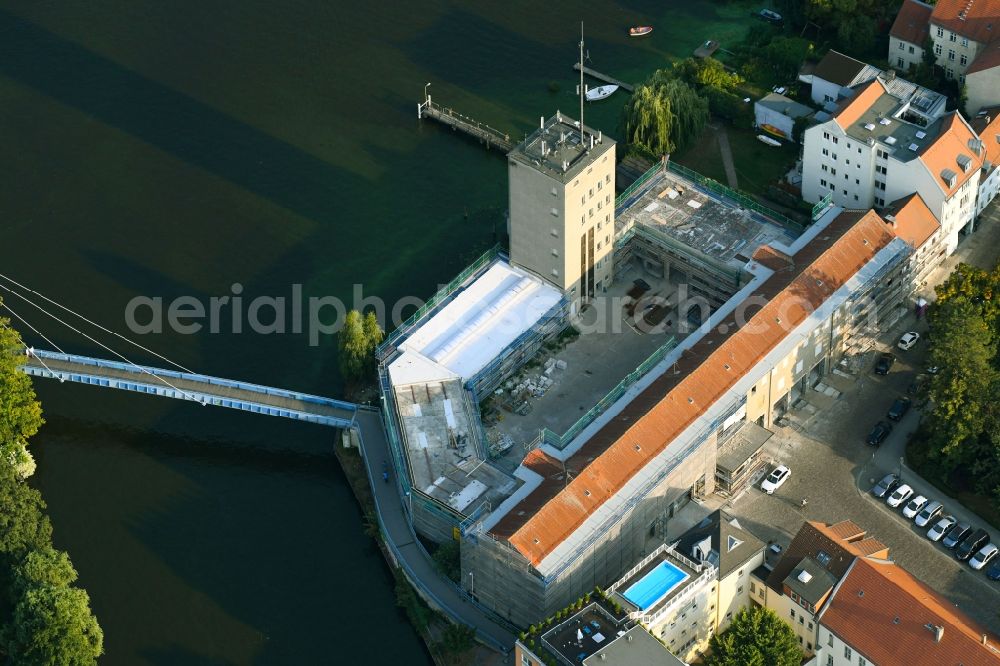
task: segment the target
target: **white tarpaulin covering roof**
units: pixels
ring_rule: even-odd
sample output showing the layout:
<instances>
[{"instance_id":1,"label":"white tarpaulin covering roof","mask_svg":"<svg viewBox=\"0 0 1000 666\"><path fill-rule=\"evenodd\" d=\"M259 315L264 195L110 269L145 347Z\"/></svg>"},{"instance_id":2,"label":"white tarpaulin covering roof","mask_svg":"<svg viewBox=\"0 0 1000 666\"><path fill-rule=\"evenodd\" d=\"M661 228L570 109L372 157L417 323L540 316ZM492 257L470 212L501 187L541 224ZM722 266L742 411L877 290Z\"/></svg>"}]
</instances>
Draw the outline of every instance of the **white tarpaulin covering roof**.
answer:
<instances>
[{"instance_id":1,"label":"white tarpaulin covering roof","mask_svg":"<svg viewBox=\"0 0 1000 666\"><path fill-rule=\"evenodd\" d=\"M441 378L442 369L448 373L469 379L496 357L520 335L534 326L562 297L561 292L547 283L504 262L498 262L416 330L400 347L404 353L390 365L389 372L394 385L413 383ZM420 363L415 357L423 357Z\"/></svg>"}]
</instances>

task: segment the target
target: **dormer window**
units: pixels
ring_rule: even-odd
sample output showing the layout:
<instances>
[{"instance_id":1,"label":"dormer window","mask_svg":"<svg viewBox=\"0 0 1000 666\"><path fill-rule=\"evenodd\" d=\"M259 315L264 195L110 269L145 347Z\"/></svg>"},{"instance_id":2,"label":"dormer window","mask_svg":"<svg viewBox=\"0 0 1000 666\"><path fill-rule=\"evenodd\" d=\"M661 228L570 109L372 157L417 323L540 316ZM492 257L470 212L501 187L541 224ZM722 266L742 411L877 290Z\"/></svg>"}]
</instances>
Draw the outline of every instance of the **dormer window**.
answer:
<instances>
[{"instance_id":1,"label":"dormer window","mask_svg":"<svg viewBox=\"0 0 1000 666\"><path fill-rule=\"evenodd\" d=\"M971 168L972 164L972 160L967 156L963 154L959 154L956 160L959 166L963 172L967 173Z\"/></svg>"},{"instance_id":2,"label":"dormer window","mask_svg":"<svg viewBox=\"0 0 1000 666\"><path fill-rule=\"evenodd\" d=\"M947 185L950 188L954 187L957 182L957 173L949 169L943 169L940 174L942 179Z\"/></svg>"}]
</instances>

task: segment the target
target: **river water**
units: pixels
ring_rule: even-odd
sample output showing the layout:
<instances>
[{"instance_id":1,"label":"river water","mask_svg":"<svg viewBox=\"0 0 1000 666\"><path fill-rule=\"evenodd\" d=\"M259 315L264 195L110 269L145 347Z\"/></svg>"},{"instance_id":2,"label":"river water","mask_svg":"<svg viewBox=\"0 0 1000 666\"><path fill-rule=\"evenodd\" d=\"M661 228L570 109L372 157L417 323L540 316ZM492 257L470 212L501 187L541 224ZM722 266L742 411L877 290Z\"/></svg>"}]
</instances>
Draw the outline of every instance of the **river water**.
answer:
<instances>
[{"instance_id":1,"label":"river water","mask_svg":"<svg viewBox=\"0 0 1000 666\"><path fill-rule=\"evenodd\" d=\"M305 297L334 296L351 305L356 285L391 304L406 295L426 296L502 236L507 189L504 159L435 126L417 123L415 109L426 82L438 103L448 104L519 137L557 107L576 115L573 72L580 19L586 21L591 64L631 81L709 37L705 25L730 23L710 3L648 2L473 2L372 3L241 0L55 2L0 2L0 217L0 271L124 333L126 305L135 297L208 299L228 295L290 297L299 284ZM326 663L429 664L421 642L394 605L391 575L363 529L358 509L332 453L334 430L156 398L38 381L48 423L32 444L40 468L33 481L48 500L58 546L69 550L106 633L106 664ZM310 345L308 331L267 335L241 332L224 318L216 332L144 334L140 342L195 371L332 396L342 392L332 336ZM108 356L107 352L4 293L7 302L67 351ZM622 98L589 109L588 121L615 136ZM623 30L641 22L660 26L649 39L629 41ZM113 347L138 362L164 363L119 341ZM27 331L25 338L39 346L50 345Z\"/></svg>"}]
</instances>

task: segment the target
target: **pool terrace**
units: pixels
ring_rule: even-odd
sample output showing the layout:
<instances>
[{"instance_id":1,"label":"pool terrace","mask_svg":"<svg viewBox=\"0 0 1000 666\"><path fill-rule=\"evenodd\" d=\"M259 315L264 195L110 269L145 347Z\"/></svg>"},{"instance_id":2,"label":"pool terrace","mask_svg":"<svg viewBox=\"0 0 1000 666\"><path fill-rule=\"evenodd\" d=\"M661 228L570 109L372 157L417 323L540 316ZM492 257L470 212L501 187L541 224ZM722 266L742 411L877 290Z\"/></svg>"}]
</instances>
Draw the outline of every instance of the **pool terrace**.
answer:
<instances>
[{"instance_id":1,"label":"pool terrace","mask_svg":"<svg viewBox=\"0 0 1000 666\"><path fill-rule=\"evenodd\" d=\"M629 612L629 616L648 626L689 599L704 586L712 583L716 576L716 568L710 563L697 563L677 552L672 545L663 544L640 562L607 590L608 595Z\"/></svg>"},{"instance_id":2,"label":"pool terrace","mask_svg":"<svg viewBox=\"0 0 1000 666\"><path fill-rule=\"evenodd\" d=\"M636 623L626 615L616 619L614 615L606 610L599 602L595 601L586 606L563 622L542 635L541 640L542 646L565 664L579 664L620 636L625 634Z\"/></svg>"}]
</instances>

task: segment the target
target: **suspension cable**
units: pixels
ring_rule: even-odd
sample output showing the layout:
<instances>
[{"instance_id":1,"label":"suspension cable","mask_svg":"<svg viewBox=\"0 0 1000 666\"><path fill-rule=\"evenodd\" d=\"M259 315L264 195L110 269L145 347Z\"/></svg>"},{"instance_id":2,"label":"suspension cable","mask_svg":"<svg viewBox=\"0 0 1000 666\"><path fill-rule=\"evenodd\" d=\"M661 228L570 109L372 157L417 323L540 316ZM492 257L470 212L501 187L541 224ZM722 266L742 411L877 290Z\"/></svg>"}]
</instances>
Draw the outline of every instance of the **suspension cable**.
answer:
<instances>
[{"instance_id":1,"label":"suspension cable","mask_svg":"<svg viewBox=\"0 0 1000 666\"><path fill-rule=\"evenodd\" d=\"M125 341L181 370L190 374L198 374L193 371L154 351L130 339L91 320L79 313L49 298L43 294L20 283L6 275L0 272L0 278L4 279L24 290L37 295L46 301L72 314L86 322L105 332L115 336Z\"/></svg>"},{"instance_id":2,"label":"suspension cable","mask_svg":"<svg viewBox=\"0 0 1000 666\"><path fill-rule=\"evenodd\" d=\"M0 288L16 296L44 313L58 322L119 358L126 363L134 367L142 373L146 374L156 379L167 386L181 393L188 399L205 404L204 402L200 401L193 395L175 386L162 377L156 374L151 372L147 368L138 365L119 353L98 340L80 330L51 313L21 294L12 290L6 286L0 283Z\"/></svg>"}]
</instances>

